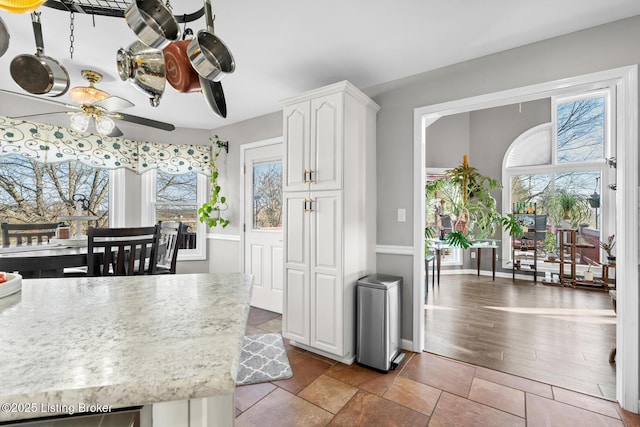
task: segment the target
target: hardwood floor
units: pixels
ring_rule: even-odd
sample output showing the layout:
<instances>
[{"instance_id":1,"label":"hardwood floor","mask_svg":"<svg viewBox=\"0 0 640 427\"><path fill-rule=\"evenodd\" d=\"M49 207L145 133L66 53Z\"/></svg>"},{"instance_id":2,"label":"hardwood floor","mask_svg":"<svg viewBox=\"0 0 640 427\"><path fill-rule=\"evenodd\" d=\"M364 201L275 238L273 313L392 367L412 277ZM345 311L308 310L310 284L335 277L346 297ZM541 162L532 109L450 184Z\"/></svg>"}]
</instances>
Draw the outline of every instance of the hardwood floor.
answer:
<instances>
[{"instance_id":1,"label":"hardwood floor","mask_svg":"<svg viewBox=\"0 0 640 427\"><path fill-rule=\"evenodd\" d=\"M546 286L532 282L498 278L493 282L490 277L467 275L441 276L440 284L433 287L429 281L425 317L425 351L448 357L460 361L600 397L615 400L615 364L609 364L609 352L615 345L616 318L608 292Z\"/></svg>"},{"instance_id":2,"label":"hardwood floor","mask_svg":"<svg viewBox=\"0 0 640 427\"><path fill-rule=\"evenodd\" d=\"M237 387L235 395L236 427L364 426L389 427L412 426L439 427L517 426L528 427L585 427L590 426L613 427L640 427L640 416L621 409L617 403L551 385L425 352L419 353L405 352L406 358L398 369L385 374L355 364L345 365L292 346L285 339L284 343L294 376L289 379ZM246 330L247 335L281 331L281 315L252 307ZM473 286L477 288L485 286L463 278L468 283L457 286L450 284L447 291ZM444 281L438 293L445 299ZM488 284L489 288L497 286L506 287L512 284L502 283L498 285ZM452 306L448 310L461 310Z\"/></svg>"}]
</instances>

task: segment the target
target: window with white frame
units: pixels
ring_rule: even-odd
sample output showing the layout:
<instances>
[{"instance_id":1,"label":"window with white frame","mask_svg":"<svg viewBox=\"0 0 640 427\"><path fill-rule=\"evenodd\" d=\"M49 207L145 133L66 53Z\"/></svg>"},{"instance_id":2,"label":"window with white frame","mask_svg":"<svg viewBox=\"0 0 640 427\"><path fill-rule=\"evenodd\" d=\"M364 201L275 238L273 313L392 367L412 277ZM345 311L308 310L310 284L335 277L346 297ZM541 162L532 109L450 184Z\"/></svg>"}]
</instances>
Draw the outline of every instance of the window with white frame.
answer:
<instances>
[{"instance_id":1,"label":"window with white frame","mask_svg":"<svg viewBox=\"0 0 640 427\"><path fill-rule=\"evenodd\" d=\"M605 88L599 90L568 96L552 98L552 122L530 129L515 140L505 154L503 165L503 207L506 212L511 206L516 213L518 206L536 205L536 215L547 217L545 238L550 234L557 239L557 229L562 228L577 228L583 241L589 247L578 249L577 263L585 266L590 264L597 265L602 255L597 244L603 237L613 233L614 226L613 195L608 186L616 177L608 168L605 158L613 155L615 135L611 122L613 101L611 89ZM559 194L575 195L582 205L572 213L571 218L564 218L559 201ZM503 259L511 261L511 240L505 234L503 244ZM537 247L544 248L542 237ZM539 263L539 269L545 269L544 263Z\"/></svg>"},{"instance_id":2,"label":"window with white frame","mask_svg":"<svg viewBox=\"0 0 640 427\"><path fill-rule=\"evenodd\" d=\"M198 221L197 209L205 202L208 177L194 172L177 175L155 170L151 170L142 175L143 189L143 224L151 224L161 221L173 221L182 223L183 240L178 255L178 260L192 260L205 259L206 251L206 227Z\"/></svg>"},{"instance_id":3,"label":"window with white frame","mask_svg":"<svg viewBox=\"0 0 640 427\"><path fill-rule=\"evenodd\" d=\"M92 167L76 161L67 161L46 164L21 155L0 156L0 222L15 223L56 223L60 216L76 215L76 202L81 199L87 214L98 217L89 225L101 227L107 226L109 219L109 170ZM82 227L86 230L87 224L83 223ZM76 224L70 224L73 228Z\"/></svg>"},{"instance_id":4,"label":"window with white frame","mask_svg":"<svg viewBox=\"0 0 640 427\"><path fill-rule=\"evenodd\" d=\"M447 231L451 231L451 220L447 217L443 217L444 212L450 212L451 210L446 201L442 198L437 197L433 200L427 200L425 206L425 218L426 222L425 227L432 230L433 237L425 236L427 239L426 244L433 246L434 242L444 235ZM462 265L462 260L463 250L458 247L449 247L441 250L441 263L444 265ZM445 169L433 168L427 168L426 182L429 183L441 179L445 176Z\"/></svg>"}]
</instances>

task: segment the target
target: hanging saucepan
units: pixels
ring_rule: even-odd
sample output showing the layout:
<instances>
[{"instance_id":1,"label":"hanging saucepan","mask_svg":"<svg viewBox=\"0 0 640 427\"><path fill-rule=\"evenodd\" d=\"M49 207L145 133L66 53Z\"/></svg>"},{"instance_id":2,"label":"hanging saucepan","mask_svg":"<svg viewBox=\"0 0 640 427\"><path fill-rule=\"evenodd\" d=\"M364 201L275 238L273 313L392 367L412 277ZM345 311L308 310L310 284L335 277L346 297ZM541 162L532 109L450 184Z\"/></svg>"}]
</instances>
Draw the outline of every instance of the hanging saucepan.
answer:
<instances>
[{"instance_id":1,"label":"hanging saucepan","mask_svg":"<svg viewBox=\"0 0 640 427\"><path fill-rule=\"evenodd\" d=\"M36 55L23 54L16 57L11 61L10 68L10 72L13 79L21 88L30 93L39 95L44 94L51 96L59 96L65 93L69 87L69 76L66 70L60 63L53 59L44 55L44 46L40 18L40 12L35 11L31 14L37 49Z\"/></svg>"},{"instance_id":2,"label":"hanging saucepan","mask_svg":"<svg viewBox=\"0 0 640 427\"><path fill-rule=\"evenodd\" d=\"M227 74L232 73L235 69L235 62L231 53L225 44L218 37L214 35L213 19L210 0L205 0L204 5L207 30L200 30L195 39L187 46L187 51L191 64L200 76L212 81L218 81Z\"/></svg>"},{"instance_id":3,"label":"hanging saucepan","mask_svg":"<svg viewBox=\"0 0 640 427\"><path fill-rule=\"evenodd\" d=\"M5 54L8 48L10 36L6 25L0 16L0 57Z\"/></svg>"},{"instance_id":4,"label":"hanging saucepan","mask_svg":"<svg viewBox=\"0 0 640 427\"><path fill-rule=\"evenodd\" d=\"M164 59L162 51L150 47L139 41L135 41L127 49L121 48L117 51L117 67L120 78L124 81L129 79L134 86L143 93L149 96L151 105L154 107L158 106L166 84L166 75Z\"/></svg>"},{"instance_id":5,"label":"hanging saucepan","mask_svg":"<svg viewBox=\"0 0 640 427\"><path fill-rule=\"evenodd\" d=\"M201 87L199 76L190 64L187 54L187 47L192 39L187 37L194 34L188 27L183 33L183 40L171 43L163 50L166 72L166 78L169 84L176 90L181 93L185 93L199 91Z\"/></svg>"},{"instance_id":6,"label":"hanging saucepan","mask_svg":"<svg viewBox=\"0 0 640 427\"><path fill-rule=\"evenodd\" d=\"M199 75L200 84L202 88L202 91L207 102L215 114L223 118L227 117L227 111L224 93L221 83L208 80Z\"/></svg>"},{"instance_id":7,"label":"hanging saucepan","mask_svg":"<svg viewBox=\"0 0 640 427\"><path fill-rule=\"evenodd\" d=\"M161 50L173 41L179 40L180 36L180 29L177 21L167 6L160 1L156 0L134 0L125 11L125 18L128 25L142 42L148 46Z\"/></svg>"}]
</instances>

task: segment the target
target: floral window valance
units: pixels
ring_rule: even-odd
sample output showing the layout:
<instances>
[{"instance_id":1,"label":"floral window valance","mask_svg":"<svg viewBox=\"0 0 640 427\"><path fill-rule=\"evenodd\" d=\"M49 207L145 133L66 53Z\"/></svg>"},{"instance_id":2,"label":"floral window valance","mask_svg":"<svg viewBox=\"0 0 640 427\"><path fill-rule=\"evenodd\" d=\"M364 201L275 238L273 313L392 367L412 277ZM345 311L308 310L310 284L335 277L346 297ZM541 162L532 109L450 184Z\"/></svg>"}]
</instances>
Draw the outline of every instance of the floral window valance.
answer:
<instances>
[{"instance_id":1,"label":"floral window valance","mask_svg":"<svg viewBox=\"0 0 640 427\"><path fill-rule=\"evenodd\" d=\"M125 168L141 173L154 168L172 174L180 174L195 172L210 175L209 163L211 156L211 147L202 145L151 143L79 132L67 128L28 121L18 120L0 116L0 156L15 154L22 155L42 163L55 163L72 160L78 161L91 167L108 169Z\"/></svg>"}]
</instances>

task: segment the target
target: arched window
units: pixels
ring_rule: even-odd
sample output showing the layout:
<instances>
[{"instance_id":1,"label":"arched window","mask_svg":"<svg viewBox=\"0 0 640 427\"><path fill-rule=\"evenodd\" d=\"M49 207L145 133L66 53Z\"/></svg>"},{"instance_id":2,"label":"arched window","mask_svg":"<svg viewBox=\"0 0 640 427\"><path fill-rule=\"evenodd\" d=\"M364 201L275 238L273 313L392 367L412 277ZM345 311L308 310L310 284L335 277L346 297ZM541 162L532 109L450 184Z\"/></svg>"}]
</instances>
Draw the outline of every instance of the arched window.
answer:
<instances>
[{"instance_id":1,"label":"arched window","mask_svg":"<svg viewBox=\"0 0 640 427\"><path fill-rule=\"evenodd\" d=\"M602 237L614 232L613 192L607 187L615 181L615 173L609 168L605 159L615 155L615 132L611 124L613 96L609 87L583 93L552 98L552 121L535 127L525 132L515 140L507 151L503 160L503 210L508 211L535 204L537 214L543 216L546 224L547 235L561 228L576 228L593 247L581 250L577 260L578 264L597 264L602 256L598 244ZM566 220L560 205L560 194L572 196L579 201L581 208L576 208ZM506 267L510 267L511 255L511 239L503 235L503 259L508 261ZM544 256L544 242L538 241L539 255ZM538 269L544 269L544 263L538 263Z\"/></svg>"}]
</instances>

